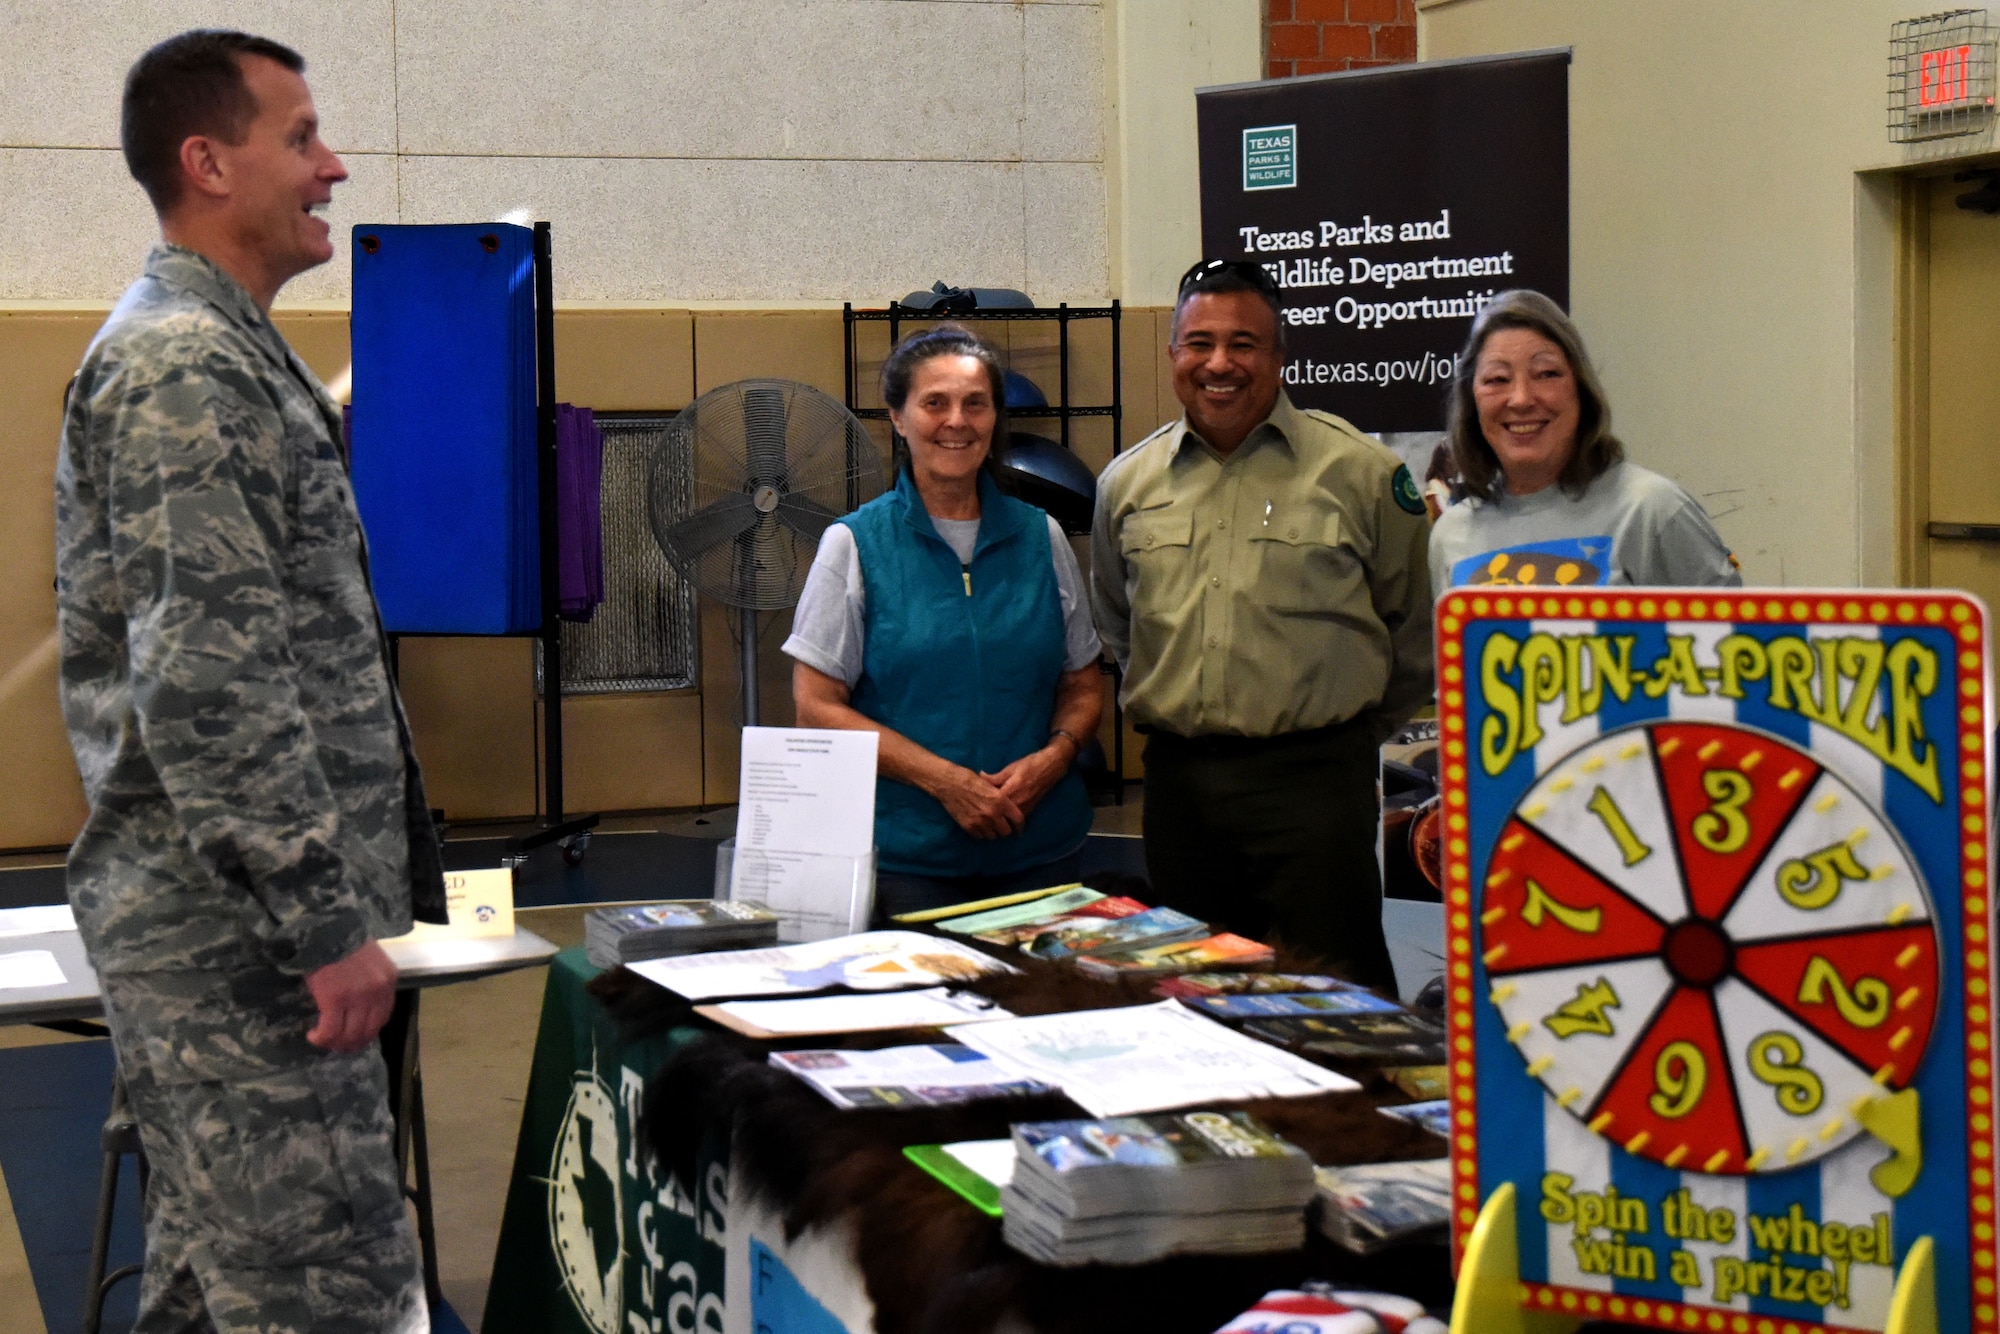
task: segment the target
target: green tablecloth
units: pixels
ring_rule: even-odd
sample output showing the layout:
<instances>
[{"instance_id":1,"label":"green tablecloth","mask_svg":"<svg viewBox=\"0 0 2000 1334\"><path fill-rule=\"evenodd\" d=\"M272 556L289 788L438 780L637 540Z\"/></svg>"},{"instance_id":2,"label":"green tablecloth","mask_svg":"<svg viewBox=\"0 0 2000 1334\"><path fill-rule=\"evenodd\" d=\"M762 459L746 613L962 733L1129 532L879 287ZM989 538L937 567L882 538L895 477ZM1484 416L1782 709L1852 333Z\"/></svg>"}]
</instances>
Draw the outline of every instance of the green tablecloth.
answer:
<instances>
[{"instance_id":1,"label":"green tablecloth","mask_svg":"<svg viewBox=\"0 0 2000 1334\"><path fill-rule=\"evenodd\" d=\"M550 966L524 1114L482 1328L486 1334L715 1334L723 1329L727 1166L713 1144L702 1155L693 1200L643 1154L633 1136L647 1081L694 1030L629 1044L583 986L597 973L580 948L559 953Z\"/></svg>"}]
</instances>

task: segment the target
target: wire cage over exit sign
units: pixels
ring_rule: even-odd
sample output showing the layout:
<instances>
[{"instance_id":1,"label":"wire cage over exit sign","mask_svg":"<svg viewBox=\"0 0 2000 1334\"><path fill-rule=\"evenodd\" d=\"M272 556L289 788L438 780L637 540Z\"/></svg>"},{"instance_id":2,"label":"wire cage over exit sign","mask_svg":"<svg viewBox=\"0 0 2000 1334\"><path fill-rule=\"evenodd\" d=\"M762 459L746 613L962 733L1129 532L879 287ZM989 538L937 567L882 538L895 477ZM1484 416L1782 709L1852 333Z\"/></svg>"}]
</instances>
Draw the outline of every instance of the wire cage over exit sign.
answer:
<instances>
[{"instance_id":1,"label":"wire cage over exit sign","mask_svg":"<svg viewBox=\"0 0 2000 1334\"><path fill-rule=\"evenodd\" d=\"M1990 122L1995 112L1996 30L1985 9L1960 9L1898 22L1891 27L1889 70L1888 131L1891 142L1912 142L1981 132Z\"/></svg>"}]
</instances>

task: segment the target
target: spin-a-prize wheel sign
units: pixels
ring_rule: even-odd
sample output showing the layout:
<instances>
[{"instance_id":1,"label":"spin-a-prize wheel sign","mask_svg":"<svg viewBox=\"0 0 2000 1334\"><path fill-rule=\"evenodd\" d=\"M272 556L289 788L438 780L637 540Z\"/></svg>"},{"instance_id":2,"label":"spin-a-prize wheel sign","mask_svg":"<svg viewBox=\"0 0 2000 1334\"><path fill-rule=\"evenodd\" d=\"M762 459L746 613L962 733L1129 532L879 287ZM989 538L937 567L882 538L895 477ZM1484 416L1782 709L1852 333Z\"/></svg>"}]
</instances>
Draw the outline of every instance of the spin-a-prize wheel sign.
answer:
<instances>
[{"instance_id":1,"label":"spin-a-prize wheel sign","mask_svg":"<svg viewBox=\"0 0 2000 1334\"><path fill-rule=\"evenodd\" d=\"M1768 1334L1909 1329L1910 1294L1934 1284L1940 1330L1996 1331L1986 611L1961 594L1728 590L1462 591L1439 603L1437 645L1444 781L1456 1244L1462 1263L1492 1269L1482 1211L1509 1184L1517 1268L1504 1293L1530 1310L1677 1329Z\"/></svg>"}]
</instances>

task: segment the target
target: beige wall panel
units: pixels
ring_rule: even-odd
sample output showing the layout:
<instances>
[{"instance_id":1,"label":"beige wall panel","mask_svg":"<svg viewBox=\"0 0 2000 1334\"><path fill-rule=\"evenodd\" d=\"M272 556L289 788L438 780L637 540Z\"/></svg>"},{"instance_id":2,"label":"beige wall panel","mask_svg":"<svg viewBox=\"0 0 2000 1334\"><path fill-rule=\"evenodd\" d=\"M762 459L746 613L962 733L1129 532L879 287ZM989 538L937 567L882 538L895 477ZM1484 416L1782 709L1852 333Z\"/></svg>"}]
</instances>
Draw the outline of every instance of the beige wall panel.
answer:
<instances>
[{"instance_id":1,"label":"beige wall panel","mask_svg":"<svg viewBox=\"0 0 2000 1334\"><path fill-rule=\"evenodd\" d=\"M933 279L1022 287L1028 267L1022 208L1022 166L1005 162L944 163L407 157L401 177L405 222L442 222L495 217L518 208L554 223L555 287L558 300L671 301L842 301L876 305Z\"/></svg>"},{"instance_id":2,"label":"beige wall panel","mask_svg":"<svg viewBox=\"0 0 2000 1334\"><path fill-rule=\"evenodd\" d=\"M274 313L273 322L289 345L323 383L334 384L338 378L351 371L350 320L346 311L309 311L281 309Z\"/></svg>"},{"instance_id":3,"label":"beige wall panel","mask_svg":"<svg viewBox=\"0 0 2000 1334\"><path fill-rule=\"evenodd\" d=\"M533 641L522 638L457 638L405 637L400 642L400 685L431 804L445 809L450 819L475 819L529 816L537 810L538 756L533 673ZM566 772L566 784L579 781Z\"/></svg>"},{"instance_id":4,"label":"beige wall panel","mask_svg":"<svg viewBox=\"0 0 2000 1334\"><path fill-rule=\"evenodd\" d=\"M0 480L0 550L8 576L0 585L0 739L4 739L7 764L0 771L0 848L68 844L87 811L59 709L55 630L53 489L63 390L102 319L101 313L0 314Z\"/></svg>"},{"instance_id":5,"label":"beige wall panel","mask_svg":"<svg viewBox=\"0 0 2000 1334\"><path fill-rule=\"evenodd\" d=\"M140 273L148 250L157 240L157 222L143 193L127 174L120 154L114 150L0 148L0 197L8 201L0 214L0 300L113 301ZM382 156L351 155L345 159L352 179L337 188L327 217L334 233L335 259L295 279L282 291L280 304L348 298L350 280L347 259L348 228L360 221L378 222L396 217L394 159Z\"/></svg>"},{"instance_id":6,"label":"beige wall panel","mask_svg":"<svg viewBox=\"0 0 2000 1334\"><path fill-rule=\"evenodd\" d=\"M556 316L557 399L603 411L679 410L694 398L693 324L686 310L596 311L558 309Z\"/></svg>"},{"instance_id":7,"label":"beige wall panel","mask_svg":"<svg viewBox=\"0 0 2000 1334\"><path fill-rule=\"evenodd\" d=\"M701 312L694 317L696 395L745 378L776 377L798 380L841 400L844 394L842 313L835 311L798 311L754 312Z\"/></svg>"},{"instance_id":8,"label":"beige wall panel","mask_svg":"<svg viewBox=\"0 0 2000 1334\"><path fill-rule=\"evenodd\" d=\"M1004 159L1021 155L1023 19L1014 6L896 0L602 0L584 19L576 5L493 5L477 0L400 0L397 12L402 148L415 153L579 155L610 157ZM951 71L945 96L912 95L913 82L943 68ZM1096 83L1072 93L1096 102Z\"/></svg>"},{"instance_id":9,"label":"beige wall panel","mask_svg":"<svg viewBox=\"0 0 2000 1334\"><path fill-rule=\"evenodd\" d=\"M148 0L137 4L13 3L0 8L0 48L9 71L33 71L33 77L0 77L0 143L115 148L118 143L119 107L125 72L148 47L180 31L198 27L238 28L276 39L301 53L328 141L338 149L393 149L395 73L390 40L394 25L394 0L254 0Z\"/></svg>"},{"instance_id":10,"label":"beige wall panel","mask_svg":"<svg viewBox=\"0 0 2000 1334\"><path fill-rule=\"evenodd\" d=\"M1024 9L1023 107L1020 156L1030 161L1101 163L1103 155L1103 90L1105 81L1104 22L1100 6L1096 5L1031 5Z\"/></svg>"},{"instance_id":11,"label":"beige wall panel","mask_svg":"<svg viewBox=\"0 0 2000 1334\"><path fill-rule=\"evenodd\" d=\"M1110 297L1104 174L1099 163L1029 163L1022 166L1024 235L1027 249L1025 270L1021 279L990 283L982 277L967 283L1020 287L1041 305L1097 303Z\"/></svg>"},{"instance_id":12,"label":"beige wall panel","mask_svg":"<svg viewBox=\"0 0 2000 1334\"><path fill-rule=\"evenodd\" d=\"M1878 293L1893 252L1880 241L1894 221L1884 209L1857 204L1857 170L1991 148L1991 135L1903 150L1887 142L1882 90L1890 24L1920 12L1893 0L1857 0L1833 6L1802 0L1746 5L1729 0L1688 0L1672 5L1605 5L1592 0L1455 0L1420 11L1420 50L1430 59L1568 45L1575 51L1571 73L1572 305L1605 380L1619 434L1635 459L1678 480L1707 505L1752 583L1845 584L1862 577L1863 540L1895 497L1863 479L1882 476L1890 450L1891 414L1856 407L1876 391L1881 350L1893 333ZM1871 556L1869 570L1881 578L1886 562Z\"/></svg>"},{"instance_id":13,"label":"beige wall panel","mask_svg":"<svg viewBox=\"0 0 2000 1334\"><path fill-rule=\"evenodd\" d=\"M703 805L702 698L696 691L569 697L564 710L565 806L569 812L608 812Z\"/></svg>"}]
</instances>

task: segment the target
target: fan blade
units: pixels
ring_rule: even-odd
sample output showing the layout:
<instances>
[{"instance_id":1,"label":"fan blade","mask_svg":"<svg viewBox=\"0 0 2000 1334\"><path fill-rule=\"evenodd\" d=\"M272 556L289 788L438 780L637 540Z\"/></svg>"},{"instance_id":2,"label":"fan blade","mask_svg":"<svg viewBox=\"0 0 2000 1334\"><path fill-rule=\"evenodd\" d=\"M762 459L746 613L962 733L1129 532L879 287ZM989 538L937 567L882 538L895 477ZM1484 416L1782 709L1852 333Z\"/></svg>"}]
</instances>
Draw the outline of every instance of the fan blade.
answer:
<instances>
[{"instance_id":1,"label":"fan blade","mask_svg":"<svg viewBox=\"0 0 2000 1334\"><path fill-rule=\"evenodd\" d=\"M798 493L784 495L778 502L774 515L779 521L811 542L817 544L827 528L839 517L836 513Z\"/></svg>"},{"instance_id":2,"label":"fan blade","mask_svg":"<svg viewBox=\"0 0 2000 1334\"><path fill-rule=\"evenodd\" d=\"M750 497L739 494L725 497L669 527L664 535L672 550L684 559L691 560L713 547L733 540L752 528L760 517Z\"/></svg>"}]
</instances>

